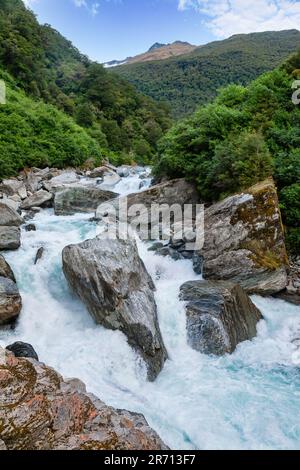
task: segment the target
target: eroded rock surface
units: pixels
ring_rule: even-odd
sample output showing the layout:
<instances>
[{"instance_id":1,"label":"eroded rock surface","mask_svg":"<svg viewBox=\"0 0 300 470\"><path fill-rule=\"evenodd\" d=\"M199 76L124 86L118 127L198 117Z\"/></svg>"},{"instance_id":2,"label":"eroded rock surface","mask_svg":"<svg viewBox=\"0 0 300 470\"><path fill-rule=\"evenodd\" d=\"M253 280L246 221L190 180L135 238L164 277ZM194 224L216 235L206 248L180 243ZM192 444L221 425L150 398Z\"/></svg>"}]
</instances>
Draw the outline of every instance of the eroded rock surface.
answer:
<instances>
[{"instance_id":1,"label":"eroded rock surface","mask_svg":"<svg viewBox=\"0 0 300 470\"><path fill-rule=\"evenodd\" d=\"M15 450L163 450L167 448L156 433L150 428L142 415L112 408L107 406L100 400L94 396L86 393L84 384L78 380L65 380L54 370L32 359L17 358L11 353L0 348L0 445L2 449Z\"/></svg>"},{"instance_id":2,"label":"eroded rock surface","mask_svg":"<svg viewBox=\"0 0 300 470\"><path fill-rule=\"evenodd\" d=\"M256 327L257 323L262 317L260 312L243 289L239 286L229 282L223 281L192 281L184 284L181 288L180 299L188 302L186 307L187 323L187 330L188 342L191 347L199 352L207 354L222 355L226 353L232 353L240 342L251 339L256 336Z\"/></svg>"},{"instance_id":3,"label":"eroded rock surface","mask_svg":"<svg viewBox=\"0 0 300 470\"><path fill-rule=\"evenodd\" d=\"M167 357L166 351L159 328L157 316L157 309L154 297L154 284L138 254L137 246L134 240L112 240L104 234L95 239L86 241L80 244L67 246L63 251L63 270L70 285L86 305L89 311L97 323L114 330L120 329L127 337L129 344L138 350L144 359L148 367L148 378L153 381L161 370Z\"/></svg>"},{"instance_id":4,"label":"eroded rock surface","mask_svg":"<svg viewBox=\"0 0 300 470\"><path fill-rule=\"evenodd\" d=\"M250 188L242 194L232 196L208 208L205 213L205 239L203 249L198 253L203 259L203 278L211 279L229 280L241 285L247 292L265 295L271 295L284 289L287 284L287 273L288 259L286 251L283 229L276 188L272 179L269 179Z\"/></svg>"}]
</instances>

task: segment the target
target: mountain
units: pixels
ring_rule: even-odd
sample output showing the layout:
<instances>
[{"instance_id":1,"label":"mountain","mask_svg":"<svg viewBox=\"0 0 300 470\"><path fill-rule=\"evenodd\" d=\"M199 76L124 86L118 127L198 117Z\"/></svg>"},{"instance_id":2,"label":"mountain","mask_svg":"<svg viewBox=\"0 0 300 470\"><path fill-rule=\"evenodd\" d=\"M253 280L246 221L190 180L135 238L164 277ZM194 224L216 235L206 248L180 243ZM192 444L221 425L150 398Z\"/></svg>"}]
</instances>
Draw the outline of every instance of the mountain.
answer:
<instances>
[{"instance_id":1,"label":"mountain","mask_svg":"<svg viewBox=\"0 0 300 470\"><path fill-rule=\"evenodd\" d=\"M124 78L136 86L139 91L155 99L166 102L171 106L174 117L178 118L191 113L200 105L211 101L216 95L219 88L231 83L245 85L263 73L272 69L278 65L300 46L300 32L296 30L286 30L288 31L255 33L243 35L236 35L223 41L216 41L200 47L194 48L192 52L176 57L165 59L161 53L165 48L158 49L156 54L160 54L160 61L154 58L149 62L136 61L114 68L113 72Z\"/></svg>"},{"instance_id":2,"label":"mountain","mask_svg":"<svg viewBox=\"0 0 300 470\"><path fill-rule=\"evenodd\" d=\"M120 65L129 64L142 63L151 61L155 61L164 60L173 57L177 57L186 54L190 53L197 48L187 42L176 41L171 44L166 44L156 43L151 46L147 52L133 57L128 57L123 60L115 60L108 62L103 65L106 67L115 67Z\"/></svg>"},{"instance_id":3,"label":"mountain","mask_svg":"<svg viewBox=\"0 0 300 470\"><path fill-rule=\"evenodd\" d=\"M7 77L11 87L18 92L18 103L29 103L24 97L42 107L45 103L57 109L43 108L48 117L60 110L60 123L66 118L71 127L78 125L97 147L96 157L100 146L103 155L117 162L133 161L149 162L156 152L157 142L171 123L166 107L160 105L137 91L134 87L122 78L104 69L102 65L91 61L83 55L62 35L48 25L40 25L33 13L26 8L21 0L0 0L0 74ZM18 104L18 111L14 116L13 95L10 93L11 101L8 106L1 106L0 123L5 121L9 112L11 121L21 118L21 109ZM16 163L7 167L20 167L23 161L21 140L17 139L11 157ZM45 165L49 156L49 164L55 159L51 152L55 149L49 145L39 149ZM37 126L32 113L27 123L29 127L28 132L34 136L34 130L31 126ZM0 154L9 154L5 139L0 139ZM65 143L70 137L66 127ZM65 164L62 156L61 165ZM90 153L82 152L82 156ZM70 152L74 150L71 144ZM60 130L63 132L63 123ZM38 125L42 126L43 120Z\"/></svg>"}]
</instances>

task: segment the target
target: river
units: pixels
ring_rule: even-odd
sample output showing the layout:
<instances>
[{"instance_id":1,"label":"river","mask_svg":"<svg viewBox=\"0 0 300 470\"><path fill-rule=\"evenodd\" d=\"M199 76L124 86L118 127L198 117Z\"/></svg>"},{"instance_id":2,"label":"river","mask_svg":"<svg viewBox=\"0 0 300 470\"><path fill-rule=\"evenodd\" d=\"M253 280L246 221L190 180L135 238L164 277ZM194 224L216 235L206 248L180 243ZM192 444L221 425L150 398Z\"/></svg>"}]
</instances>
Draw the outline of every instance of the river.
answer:
<instances>
[{"instance_id":1,"label":"river","mask_svg":"<svg viewBox=\"0 0 300 470\"><path fill-rule=\"evenodd\" d=\"M240 344L234 354L218 358L203 355L189 348L186 341L184 304L178 300L179 288L184 282L200 278L193 271L191 262L160 257L149 251L147 245L139 242L139 252L155 282L160 327L170 357L155 383L147 382L144 364L127 343L124 335L95 325L81 302L72 295L62 272L61 252L66 245L94 237L97 233L97 225L89 220L91 216L83 214L65 217L55 216L52 210L45 210L35 216L36 232L22 232L22 245L20 250L4 254L15 273L23 300L23 309L15 330L0 331L0 344L4 346L18 340L32 343L42 361L53 367L66 377L77 377L84 381L88 390L110 405L143 413L150 424L172 449L300 449L300 354L298 350L300 343L300 308L281 301L253 296L253 300L263 313L265 319L258 324L258 335L254 340ZM114 189L122 195L138 189L141 180L137 177L127 177ZM35 253L43 245L45 250L42 260L34 267Z\"/></svg>"}]
</instances>

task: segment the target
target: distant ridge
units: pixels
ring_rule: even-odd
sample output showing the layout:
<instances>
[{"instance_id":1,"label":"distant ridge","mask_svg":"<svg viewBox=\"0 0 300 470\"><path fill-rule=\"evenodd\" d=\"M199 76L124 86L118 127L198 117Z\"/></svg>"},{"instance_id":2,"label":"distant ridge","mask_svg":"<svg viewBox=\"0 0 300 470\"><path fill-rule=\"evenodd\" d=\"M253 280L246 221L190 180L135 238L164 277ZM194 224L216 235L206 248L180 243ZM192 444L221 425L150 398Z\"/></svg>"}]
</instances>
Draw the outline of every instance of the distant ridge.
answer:
<instances>
[{"instance_id":1,"label":"distant ridge","mask_svg":"<svg viewBox=\"0 0 300 470\"><path fill-rule=\"evenodd\" d=\"M300 47L300 32L294 29L282 31L269 31L260 33L240 34L235 35L225 40L217 41L198 47L190 46L192 50L178 56L170 55L165 58L162 53L170 46L165 46L146 54L147 60L143 60L143 55L137 57L126 64L116 68L114 71L132 83L143 93L157 100L163 101L169 104L175 118L180 118L193 112L197 106L207 103L216 96L219 88L231 83L246 85L263 73L272 70L286 59ZM177 42L171 45L173 51L176 46Z\"/></svg>"},{"instance_id":2,"label":"distant ridge","mask_svg":"<svg viewBox=\"0 0 300 470\"><path fill-rule=\"evenodd\" d=\"M176 41L171 44L163 44L158 42L152 45L147 52L138 55L133 57L128 57L123 60L115 60L102 64L106 67L114 67L127 64L141 63L158 60L164 60L172 57L176 57L182 55L190 53L198 47L193 45L192 45L187 42L180 41Z\"/></svg>"}]
</instances>

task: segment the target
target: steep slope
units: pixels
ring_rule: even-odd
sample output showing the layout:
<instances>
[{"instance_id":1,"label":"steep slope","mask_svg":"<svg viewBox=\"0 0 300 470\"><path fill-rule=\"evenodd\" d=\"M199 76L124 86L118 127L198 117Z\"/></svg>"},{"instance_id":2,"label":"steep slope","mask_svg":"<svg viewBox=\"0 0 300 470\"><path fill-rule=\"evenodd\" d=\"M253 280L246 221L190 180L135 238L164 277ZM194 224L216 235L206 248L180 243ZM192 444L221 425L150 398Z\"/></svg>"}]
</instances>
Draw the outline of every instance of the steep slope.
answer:
<instances>
[{"instance_id":1,"label":"steep slope","mask_svg":"<svg viewBox=\"0 0 300 470\"><path fill-rule=\"evenodd\" d=\"M133 57L129 57L123 60L116 60L103 64L107 67L112 67L124 64L129 64L140 63L159 60L164 60L172 57L176 57L181 55L188 54L195 50L197 47L192 45L187 42L177 41L171 44L166 44L156 43L151 46L147 52Z\"/></svg>"},{"instance_id":2,"label":"steep slope","mask_svg":"<svg viewBox=\"0 0 300 470\"><path fill-rule=\"evenodd\" d=\"M200 108L190 117L176 124L161 141L158 161L156 171L160 176L185 177L196 182L202 199L211 202L240 191L272 175L277 183L284 224L287 226L287 239L290 249L297 255L300 250L300 107L292 102L292 85L295 80L300 78L300 52L291 57L283 66L261 76L246 87L232 84L222 90L214 102ZM276 261L267 251L264 255L271 265ZM245 221L250 222L249 215L245 210L243 217ZM269 202L265 200L264 207L268 207Z\"/></svg>"},{"instance_id":3,"label":"steep slope","mask_svg":"<svg viewBox=\"0 0 300 470\"><path fill-rule=\"evenodd\" d=\"M47 166L65 167L70 166L79 166L92 157L96 165L101 161L103 154L99 143L89 135L87 131L81 127L70 117L55 107L40 100L34 100L26 95L24 91L17 87L13 79L0 69L0 78L6 82L6 105L0 105L0 179L13 175L25 167L36 166L40 167Z\"/></svg>"},{"instance_id":4,"label":"steep slope","mask_svg":"<svg viewBox=\"0 0 300 470\"><path fill-rule=\"evenodd\" d=\"M159 61L129 64L114 68L114 72L126 79L136 86L139 91L151 97L168 103L172 108L174 117L181 117L194 111L198 105L206 103L215 97L219 88L231 83L236 83L245 85L263 73L272 69L278 65L300 46L300 32L295 30L288 31L256 33L244 35L237 35L223 41L217 41L195 49L192 53L175 58Z\"/></svg>"},{"instance_id":5,"label":"steep slope","mask_svg":"<svg viewBox=\"0 0 300 470\"><path fill-rule=\"evenodd\" d=\"M111 157L126 160L149 161L156 151L156 143L170 123L166 109L136 91L134 87L123 79L107 71L99 64L91 61L80 53L71 43L48 25L40 26L33 13L26 9L22 0L0 0L0 67L13 76L16 84L34 98L43 100L54 105L74 118L78 124L85 128L88 132L108 154L115 152Z\"/></svg>"}]
</instances>

